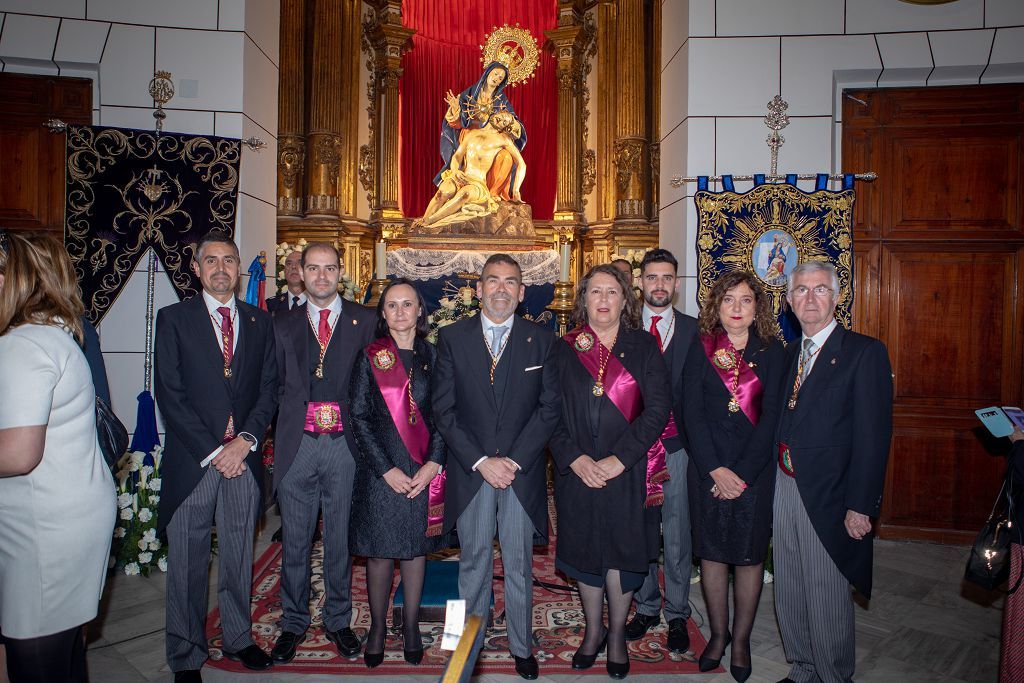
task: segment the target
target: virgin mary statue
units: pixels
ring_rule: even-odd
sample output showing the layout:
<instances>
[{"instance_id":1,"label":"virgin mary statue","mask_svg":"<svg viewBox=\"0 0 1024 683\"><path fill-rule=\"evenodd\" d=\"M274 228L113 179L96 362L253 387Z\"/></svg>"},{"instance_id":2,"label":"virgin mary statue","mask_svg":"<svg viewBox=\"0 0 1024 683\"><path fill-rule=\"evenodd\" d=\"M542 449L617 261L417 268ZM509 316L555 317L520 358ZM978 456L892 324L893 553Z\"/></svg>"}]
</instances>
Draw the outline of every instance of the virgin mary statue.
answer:
<instances>
[{"instance_id":1,"label":"virgin mary statue","mask_svg":"<svg viewBox=\"0 0 1024 683\"><path fill-rule=\"evenodd\" d=\"M522 150L527 142L526 131L504 92L509 76L508 66L499 61L492 61L485 67L479 80L456 96L449 90L444 98L449 105L441 125L440 148L443 164L433 181L436 186L442 183L442 174L449 169L452 157L458 148L467 130L485 127L492 114L507 112L515 118L507 132L517 149ZM487 175L486 183L492 195L510 201L516 175L517 166L511 154L503 150L497 154Z\"/></svg>"}]
</instances>

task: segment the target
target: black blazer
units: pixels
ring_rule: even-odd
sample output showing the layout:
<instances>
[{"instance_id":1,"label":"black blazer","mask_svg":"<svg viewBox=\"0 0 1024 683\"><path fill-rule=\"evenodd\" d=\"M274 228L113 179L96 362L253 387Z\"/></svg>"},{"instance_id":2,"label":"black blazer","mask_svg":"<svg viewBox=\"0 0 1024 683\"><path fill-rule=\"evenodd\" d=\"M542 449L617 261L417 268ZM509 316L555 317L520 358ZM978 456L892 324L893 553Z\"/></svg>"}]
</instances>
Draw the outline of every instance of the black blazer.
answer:
<instances>
[{"instance_id":1,"label":"black blazer","mask_svg":"<svg viewBox=\"0 0 1024 683\"><path fill-rule=\"evenodd\" d=\"M727 409L731 394L706 356L700 337L691 345L684 372L685 395L684 404L684 420L690 446L689 455L701 479L709 479L711 471L721 466L728 467L745 482L752 485L774 459L773 450L781 403L779 388L785 365L785 350L778 340L763 341L751 330L743 356L744 360L754 365L753 369L762 384L762 412L756 428L743 412L732 413Z\"/></svg>"},{"instance_id":2,"label":"black blazer","mask_svg":"<svg viewBox=\"0 0 1024 683\"><path fill-rule=\"evenodd\" d=\"M598 574L609 567L642 573L658 553L657 508L645 508L648 451L664 431L671 404L669 384L663 357L653 336L642 330L621 330L611 351L637 382L643 399L642 412L630 423L606 395L597 408L593 406L593 378L567 343L561 343L560 389L562 394L561 421L552 438L550 447L556 468L556 500L558 512L558 558L581 571ZM571 464L584 453L597 461L614 454L627 469L601 489L590 489L571 469ZM653 521L652 533L647 534L648 520Z\"/></svg>"},{"instance_id":3,"label":"black blazer","mask_svg":"<svg viewBox=\"0 0 1024 683\"><path fill-rule=\"evenodd\" d=\"M801 498L818 537L839 569L857 590L869 599L872 583L872 534L859 541L850 537L844 526L845 516L849 509L875 518L879 514L892 433L893 382L887 349L881 341L837 326L819 352L811 372L801 389L795 410L782 409L776 440L789 446ZM782 382L781 401L788 402L796 375L801 344L798 339L787 348L787 370Z\"/></svg>"},{"instance_id":4,"label":"black blazer","mask_svg":"<svg viewBox=\"0 0 1024 683\"><path fill-rule=\"evenodd\" d=\"M267 310L272 314L276 314L289 311L289 300L292 295L289 291L287 291L266 299Z\"/></svg>"},{"instance_id":5,"label":"black blazer","mask_svg":"<svg viewBox=\"0 0 1024 683\"><path fill-rule=\"evenodd\" d=\"M307 308L305 304L280 312L273 317L273 327L276 340L277 366L279 373L279 403L275 434L273 485L275 491L294 460L302 438L310 393L310 363ZM332 347L341 343L342 351L340 362L325 364L325 373L336 389L345 438L354 456L358 447L351 430L347 427L349 420L348 400L351 372L357 356L373 338L377 317L375 312L359 304L344 299L330 343Z\"/></svg>"},{"instance_id":6,"label":"black blazer","mask_svg":"<svg viewBox=\"0 0 1024 683\"><path fill-rule=\"evenodd\" d=\"M505 391L500 406L489 378L491 359L483 337L481 320L474 316L440 329L438 337L438 354L432 380L434 421L448 447L445 517L445 531L451 530L462 512L485 481L481 474L470 469L481 457L498 454L512 458L522 469L516 473L512 486L520 503L530 516L537 532L544 539L547 535L546 463L545 446L559 419L559 398L557 386L556 347L557 338L551 330L517 316L496 372L504 372Z\"/></svg>"},{"instance_id":7,"label":"black blazer","mask_svg":"<svg viewBox=\"0 0 1024 683\"><path fill-rule=\"evenodd\" d=\"M672 396L672 411L680 435L674 439L665 439L665 446L669 452L674 452L681 447L689 451L689 446L684 427L684 406L683 372L688 352L698 336L698 323L694 317L684 314L673 308L674 318L674 328L671 340L663 355L670 380Z\"/></svg>"},{"instance_id":8,"label":"black blazer","mask_svg":"<svg viewBox=\"0 0 1024 683\"><path fill-rule=\"evenodd\" d=\"M246 457L246 463L259 487L262 482L262 442L277 405L277 371L271 318L267 313L240 301L236 301L238 337L233 357L231 378L224 378L222 353L204 298L200 295L161 309L156 318L154 373L155 397L162 415L166 433L162 465L162 488L158 514L158 530L162 531L170 521L174 512L207 472L199 465L223 440L229 417L233 414L236 433L248 432L258 439L260 447Z\"/></svg>"}]
</instances>

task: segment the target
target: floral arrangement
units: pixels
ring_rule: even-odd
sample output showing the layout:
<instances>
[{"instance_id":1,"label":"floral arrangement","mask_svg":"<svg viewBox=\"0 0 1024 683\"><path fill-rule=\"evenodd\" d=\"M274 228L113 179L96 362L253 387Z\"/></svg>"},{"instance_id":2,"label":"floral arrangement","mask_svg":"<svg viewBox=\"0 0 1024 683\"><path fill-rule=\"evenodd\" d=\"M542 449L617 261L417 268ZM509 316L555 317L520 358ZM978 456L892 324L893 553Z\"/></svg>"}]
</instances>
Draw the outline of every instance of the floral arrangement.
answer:
<instances>
[{"instance_id":1,"label":"floral arrangement","mask_svg":"<svg viewBox=\"0 0 1024 683\"><path fill-rule=\"evenodd\" d=\"M158 444L149 455L139 452L127 452L118 463L117 484L118 519L114 532L114 542L110 566L122 569L126 575L149 575L155 566L162 572L167 572L167 553L156 533L157 511L161 488L160 466L163 448Z\"/></svg>"},{"instance_id":2,"label":"floral arrangement","mask_svg":"<svg viewBox=\"0 0 1024 683\"><path fill-rule=\"evenodd\" d=\"M428 316L429 331L428 340L432 343L436 343L438 330L466 317L476 316L480 309L480 303L474 288L468 285L456 288L450 283L445 284L446 295L439 300L439 308Z\"/></svg>"},{"instance_id":3,"label":"floral arrangement","mask_svg":"<svg viewBox=\"0 0 1024 683\"><path fill-rule=\"evenodd\" d=\"M294 251L302 251L309 244L305 238L301 238L293 246L286 242L282 242L276 246L276 257L275 280L278 293L285 293L287 286L284 274L285 259ZM353 301L358 301L362 298L360 291L348 274L343 272L338 288L342 298ZM336 240L333 245L341 251L341 247Z\"/></svg>"},{"instance_id":4,"label":"floral arrangement","mask_svg":"<svg viewBox=\"0 0 1024 683\"><path fill-rule=\"evenodd\" d=\"M631 266L634 282L638 282L641 274L640 267L644 257L650 249L631 249L620 255L619 257L629 262Z\"/></svg>"}]
</instances>

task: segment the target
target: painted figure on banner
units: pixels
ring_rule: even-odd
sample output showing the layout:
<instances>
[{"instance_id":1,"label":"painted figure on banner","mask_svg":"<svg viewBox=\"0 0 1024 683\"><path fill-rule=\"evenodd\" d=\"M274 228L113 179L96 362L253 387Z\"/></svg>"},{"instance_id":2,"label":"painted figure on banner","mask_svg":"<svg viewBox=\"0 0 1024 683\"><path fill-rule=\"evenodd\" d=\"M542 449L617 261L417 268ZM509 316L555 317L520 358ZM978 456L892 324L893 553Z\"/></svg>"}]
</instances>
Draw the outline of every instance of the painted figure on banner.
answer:
<instances>
[{"instance_id":1,"label":"painted figure on banner","mask_svg":"<svg viewBox=\"0 0 1024 683\"><path fill-rule=\"evenodd\" d=\"M782 230L773 229L762 234L758 240L755 249L755 271L768 286L786 286L788 275L796 264L796 258L790 264L791 249L794 245L792 238Z\"/></svg>"}]
</instances>

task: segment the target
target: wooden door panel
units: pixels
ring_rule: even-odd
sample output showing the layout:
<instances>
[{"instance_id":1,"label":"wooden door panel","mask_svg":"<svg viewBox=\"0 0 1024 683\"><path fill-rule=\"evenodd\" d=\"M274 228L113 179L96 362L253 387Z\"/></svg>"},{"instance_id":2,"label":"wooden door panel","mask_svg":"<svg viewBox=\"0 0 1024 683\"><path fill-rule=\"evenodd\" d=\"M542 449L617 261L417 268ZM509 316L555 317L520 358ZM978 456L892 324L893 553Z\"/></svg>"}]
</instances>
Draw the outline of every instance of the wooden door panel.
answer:
<instances>
[{"instance_id":1,"label":"wooden door panel","mask_svg":"<svg viewBox=\"0 0 1024 683\"><path fill-rule=\"evenodd\" d=\"M1020 138L1017 130L1004 130L1001 135L990 129L969 137L937 137L926 131L915 131L909 134L891 134L892 168L896 174L891 178L893 213L887 232L894 236L900 232L928 230L930 239L939 231L987 233L994 231L1012 232L1020 226L1018 185L1020 177Z\"/></svg>"}]
</instances>

